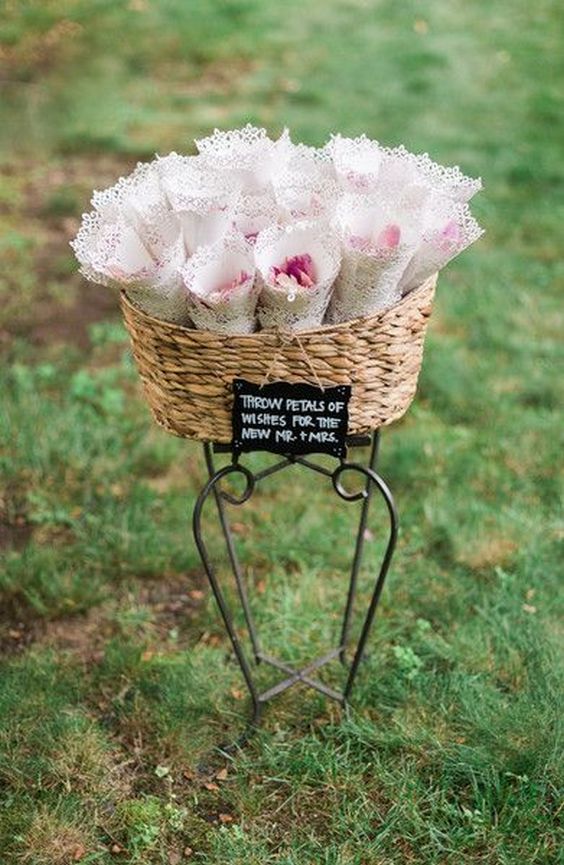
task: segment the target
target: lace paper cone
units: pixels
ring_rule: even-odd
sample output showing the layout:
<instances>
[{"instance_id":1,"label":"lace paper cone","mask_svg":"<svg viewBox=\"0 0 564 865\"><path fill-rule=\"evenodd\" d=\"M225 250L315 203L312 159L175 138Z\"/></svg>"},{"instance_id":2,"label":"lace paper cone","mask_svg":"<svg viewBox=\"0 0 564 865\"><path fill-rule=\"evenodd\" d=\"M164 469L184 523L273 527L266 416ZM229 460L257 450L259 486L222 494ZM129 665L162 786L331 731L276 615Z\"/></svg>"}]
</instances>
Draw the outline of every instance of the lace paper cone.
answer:
<instances>
[{"instance_id":1,"label":"lace paper cone","mask_svg":"<svg viewBox=\"0 0 564 865\"><path fill-rule=\"evenodd\" d=\"M174 153L166 157L157 159L156 166L162 188L172 210L180 223L187 256L192 255L200 246L212 244L222 238L231 227L233 210L240 193L240 185L234 179L213 171L200 157L184 157Z\"/></svg>"},{"instance_id":2,"label":"lace paper cone","mask_svg":"<svg viewBox=\"0 0 564 865\"><path fill-rule=\"evenodd\" d=\"M220 240L230 230L232 223L232 216L230 211L212 209L206 213L194 211L182 211L177 214L181 226L183 242L187 257L192 256L201 247L213 244Z\"/></svg>"},{"instance_id":3,"label":"lace paper cone","mask_svg":"<svg viewBox=\"0 0 564 865\"><path fill-rule=\"evenodd\" d=\"M173 215L154 162L150 163L139 163L130 176L120 178L115 185L102 191L95 191L92 198L92 204L101 215L104 221L109 223L124 220L133 225L146 246L159 249L175 241L178 230L178 224Z\"/></svg>"},{"instance_id":4,"label":"lace paper cone","mask_svg":"<svg viewBox=\"0 0 564 865\"><path fill-rule=\"evenodd\" d=\"M396 209L375 197L348 195L340 202L336 215L336 222L343 245L343 256L341 268L335 284L327 314L327 322L335 323L370 315L389 307L400 299L399 280L414 252L419 236L417 225L420 208Z\"/></svg>"},{"instance_id":5,"label":"lace paper cone","mask_svg":"<svg viewBox=\"0 0 564 865\"><path fill-rule=\"evenodd\" d=\"M443 207L436 200L426 219L427 224L421 239L401 278L399 286L402 296L420 285L429 277L441 269L451 260L481 236L484 232L470 213L468 205L453 202L443 199Z\"/></svg>"},{"instance_id":6,"label":"lace paper cone","mask_svg":"<svg viewBox=\"0 0 564 865\"><path fill-rule=\"evenodd\" d=\"M229 235L211 246L201 247L190 259L181 272L187 296L187 301L191 317L197 328L227 334L245 334L253 332L256 327L255 311L259 292L259 287L255 279L255 267L251 248L240 235Z\"/></svg>"},{"instance_id":7,"label":"lace paper cone","mask_svg":"<svg viewBox=\"0 0 564 865\"><path fill-rule=\"evenodd\" d=\"M273 226L262 232L257 238L255 249L255 259L261 278L262 286L259 299L258 312L259 321L262 327L295 330L301 330L319 326L322 322L329 300L334 281L339 269L341 256L338 238L327 222L296 222L287 226ZM291 278L275 278L275 272L283 270L293 259L307 259L310 266L311 282L309 286L301 285Z\"/></svg>"},{"instance_id":8,"label":"lace paper cone","mask_svg":"<svg viewBox=\"0 0 564 865\"><path fill-rule=\"evenodd\" d=\"M397 200L407 187L417 184L421 179L414 161L413 154L409 153L404 147L400 146L396 148L380 148L381 159L377 190L386 200Z\"/></svg>"},{"instance_id":9,"label":"lace paper cone","mask_svg":"<svg viewBox=\"0 0 564 865\"><path fill-rule=\"evenodd\" d=\"M123 219L113 223L106 222L101 213L94 211L84 215L81 227L75 240L71 243L81 267L81 272L88 280L104 285L120 288L126 287L131 298L147 312L161 319L182 324L189 323L187 307L178 270L185 260L184 250L179 233L174 244L170 246L156 244L159 248L160 257L156 256L147 243L143 242L136 228Z\"/></svg>"},{"instance_id":10,"label":"lace paper cone","mask_svg":"<svg viewBox=\"0 0 564 865\"><path fill-rule=\"evenodd\" d=\"M98 226L93 233L100 239L103 233L112 236L112 225L117 238L122 233L127 237L126 227L133 229L140 242L156 264L162 269L167 269L168 263L178 267L183 263L182 240L182 227L178 216L172 212L155 163L139 163L130 177L120 178L115 185L105 190L94 192L92 202L98 215L90 224Z\"/></svg>"},{"instance_id":11,"label":"lace paper cone","mask_svg":"<svg viewBox=\"0 0 564 865\"><path fill-rule=\"evenodd\" d=\"M481 178L471 178L463 174L457 166L445 167L438 164L431 159L428 154L413 154L400 146L395 148L381 148L381 166L378 187L379 191L387 198L397 197L406 187L414 184L424 186L433 191L463 203L467 201L482 188Z\"/></svg>"},{"instance_id":12,"label":"lace paper cone","mask_svg":"<svg viewBox=\"0 0 564 865\"><path fill-rule=\"evenodd\" d=\"M297 145L287 163L275 168L272 177L272 184L277 202L287 221L302 220L312 220L325 217L329 218L339 194L339 189L330 158L326 150Z\"/></svg>"},{"instance_id":13,"label":"lace paper cone","mask_svg":"<svg viewBox=\"0 0 564 865\"><path fill-rule=\"evenodd\" d=\"M341 187L348 192L373 192L377 188L381 159L381 150L378 142L370 140L364 135L354 138L349 138L334 134L326 146L327 150L331 157L336 175Z\"/></svg>"},{"instance_id":14,"label":"lace paper cone","mask_svg":"<svg viewBox=\"0 0 564 865\"><path fill-rule=\"evenodd\" d=\"M275 198L271 192L248 195L242 195L237 202L237 206L231 216L231 222L235 230L244 236L247 241L253 244L261 231L271 225L279 222L279 211Z\"/></svg>"},{"instance_id":15,"label":"lace paper cone","mask_svg":"<svg viewBox=\"0 0 564 865\"><path fill-rule=\"evenodd\" d=\"M266 191L269 185L274 166L285 162L290 156L293 146L286 128L279 139L274 141L267 135L266 130L248 124L240 130L221 131L216 129L212 135L195 141L199 152L206 162L215 170L227 172L241 184L243 193L254 194Z\"/></svg>"},{"instance_id":16,"label":"lace paper cone","mask_svg":"<svg viewBox=\"0 0 564 865\"><path fill-rule=\"evenodd\" d=\"M164 157L158 157L155 164L162 188L172 210L176 212L190 212L206 214L212 211L232 211L241 190L241 185L234 176L215 170L200 156L182 156L174 153Z\"/></svg>"},{"instance_id":17,"label":"lace paper cone","mask_svg":"<svg viewBox=\"0 0 564 865\"><path fill-rule=\"evenodd\" d=\"M458 166L442 166L432 160L427 153L414 155L415 164L420 175L431 188L457 202L466 203L478 192L483 188L481 178L472 178L463 174Z\"/></svg>"},{"instance_id":18,"label":"lace paper cone","mask_svg":"<svg viewBox=\"0 0 564 865\"><path fill-rule=\"evenodd\" d=\"M164 275L160 278L154 274L144 283L143 281L126 284L128 297L142 309L149 314L160 320L166 321L188 327L192 324L186 300L184 287L177 272L168 276Z\"/></svg>"},{"instance_id":19,"label":"lace paper cone","mask_svg":"<svg viewBox=\"0 0 564 865\"><path fill-rule=\"evenodd\" d=\"M155 169L154 163L143 163L139 162L131 174L119 178L114 185L102 190L94 190L92 197L92 204L95 209L109 219L124 211L124 202L131 199L143 210L148 213L152 206L166 203L164 197L158 174Z\"/></svg>"},{"instance_id":20,"label":"lace paper cone","mask_svg":"<svg viewBox=\"0 0 564 865\"><path fill-rule=\"evenodd\" d=\"M399 247L392 251L375 251L368 254L344 248L341 269L337 278L327 313L326 322L332 324L371 315L389 308L401 298L398 282L412 254L412 250L405 247Z\"/></svg>"}]
</instances>

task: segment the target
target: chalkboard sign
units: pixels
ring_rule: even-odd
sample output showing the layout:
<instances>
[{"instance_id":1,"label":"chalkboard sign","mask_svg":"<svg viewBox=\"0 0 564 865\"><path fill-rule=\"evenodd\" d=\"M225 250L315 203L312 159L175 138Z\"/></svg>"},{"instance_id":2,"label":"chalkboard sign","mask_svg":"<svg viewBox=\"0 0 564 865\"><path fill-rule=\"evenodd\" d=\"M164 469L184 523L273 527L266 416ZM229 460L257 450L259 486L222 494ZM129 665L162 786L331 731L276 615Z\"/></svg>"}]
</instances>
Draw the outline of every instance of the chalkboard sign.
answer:
<instances>
[{"instance_id":1,"label":"chalkboard sign","mask_svg":"<svg viewBox=\"0 0 564 865\"><path fill-rule=\"evenodd\" d=\"M234 453L262 450L283 454L328 453L343 458L346 454L346 439L348 423L348 404L351 392L350 385L341 385L324 389L307 384L297 383L275 382L261 386L242 379L234 379L233 384L234 398L232 420L233 437L232 446Z\"/></svg>"}]
</instances>

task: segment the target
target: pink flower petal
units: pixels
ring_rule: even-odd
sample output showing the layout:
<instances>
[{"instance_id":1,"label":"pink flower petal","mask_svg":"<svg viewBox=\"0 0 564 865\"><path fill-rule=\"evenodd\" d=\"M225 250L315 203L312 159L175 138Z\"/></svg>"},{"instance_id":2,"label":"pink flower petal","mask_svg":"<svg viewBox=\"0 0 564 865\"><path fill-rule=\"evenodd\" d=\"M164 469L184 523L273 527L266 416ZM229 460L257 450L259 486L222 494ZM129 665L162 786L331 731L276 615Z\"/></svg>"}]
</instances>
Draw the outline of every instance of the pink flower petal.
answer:
<instances>
[{"instance_id":1,"label":"pink flower petal","mask_svg":"<svg viewBox=\"0 0 564 865\"><path fill-rule=\"evenodd\" d=\"M216 292L222 295L225 295L230 293L245 283L251 276L245 271L241 271L238 276L229 282L224 284L216 289Z\"/></svg>"},{"instance_id":2,"label":"pink flower petal","mask_svg":"<svg viewBox=\"0 0 564 865\"><path fill-rule=\"evenodd\" d=\"M270 278L275 284L279 283L279 277L283 275L293 280L297 286L306 287L312 287L315 283L315 270L313 261L309 253L305 253L291 257L287 257L281 265L270 267Z\"/></svg>"},{"instance_id":3,"label":"pink flower petal","mask_svg":"<svg viewBox=\"0 0 564 865\"><path fill-rule=\"evenodd\" d=\"M396 224L388 224L379 235L376 240L376 247L395 248L399 245L401 234L400 227Z\"/></svg>"}]
</instances>

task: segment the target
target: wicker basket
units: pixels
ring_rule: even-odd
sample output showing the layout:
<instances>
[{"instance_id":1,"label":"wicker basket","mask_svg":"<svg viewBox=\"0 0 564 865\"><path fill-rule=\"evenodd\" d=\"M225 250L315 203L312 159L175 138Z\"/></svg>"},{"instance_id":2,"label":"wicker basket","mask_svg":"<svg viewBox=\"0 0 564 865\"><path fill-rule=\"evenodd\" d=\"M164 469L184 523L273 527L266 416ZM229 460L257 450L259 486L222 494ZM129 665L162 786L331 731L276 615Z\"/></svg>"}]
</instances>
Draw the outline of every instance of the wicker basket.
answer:
<instances>
[{"instance_id":1,"label":"wicker basket","mask_svg":"<svg viewBox=\"0 0 564 865\"><path fill-rule=\"evenodd\" d=\"M352 391L349 407L349 435L361 434L390 423L403 415L414 397L422 358L425 333L432 306L436 275L410 293L398 304L382 313L321 328L293 333L265 331L243 336L231 336L187 328L156 319L133 304L123 291L121 297L122 309L147 400L157 423L173 434L184 437L226 443L231 442L232 379L241 377L258 384L272 381L305 382L316 385L351 384Z\"/></svg>"}]
</instances>

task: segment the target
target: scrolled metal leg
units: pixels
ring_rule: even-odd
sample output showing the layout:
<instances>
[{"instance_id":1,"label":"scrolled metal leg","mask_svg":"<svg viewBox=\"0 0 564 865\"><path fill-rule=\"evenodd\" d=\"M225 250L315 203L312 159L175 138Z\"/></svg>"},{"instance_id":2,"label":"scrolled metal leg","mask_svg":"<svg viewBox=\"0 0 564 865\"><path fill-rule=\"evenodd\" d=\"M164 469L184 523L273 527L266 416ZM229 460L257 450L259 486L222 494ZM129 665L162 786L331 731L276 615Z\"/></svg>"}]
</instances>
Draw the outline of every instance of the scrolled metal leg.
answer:
<instances>
[{"instance_id":1,"label":"scrolled metal leg","mask_svg":"<svg viewBox=\"0 0 564 865\"><path fill-rule=\"evenodd\" d=\"M349 636L351 616L353 610L358 578L363 556L368 514L372 491L371 479L367 477L365 487L366 494L363 499L358 529L356 538L354 556L351 569L351 574L340 639L340 659L342 663L346 664L346 649ZM379 445L379 432L377 429L373 434L368 467L374 472L377 460Z\"/></svg>"},{"instance_id":2,"label":"scrolled metal leg","mask_svg":"<svg viewBox=\"0 0 564 865\"><path fill-rule=\"evenodd\" d=\"M384 499L388 512L390 523L390 530L388 542L367 612L364 621L360 636L343 693L345 701L349 699L369 635L396 544L399 526L399 520L393 496L387 485L373 469L354 463L343 463L335 472L333 476L333 484L336 491L344 500L351 501L357 500L362 497L366 502L371 492L366 487L358 493L348 493L341 483L341 474L346 471L355 471L364 475L367 480L367 486L375 485Z\"/></svg>"},{"instance_id":3,"label":"scrolled metal leg","mask_svg":"<svg viewBox=\"0 0 564 865\"><path fill-rule=\"evenodd\" d=\"M228 554L250 639L255 662L260 664L260 646L257 632L249 603L246 582L240 566L231 531L223 503L223 494L218 485L214 485L213 493ZM216 472L214 464L211 444L207 442L204 445L204 455L209 478L213 478ZM233 499L229 496L229 500L233 503Z\"/></svg>"},{"instance_id":4,"label":"scrolled metal leg","mask_svg":"<svg viewBox=\"0 0 564 865\"><path fill-rule=\"evenodd\" d=\"M242 504L249 499L254 489L254 478L251 472L243 466L236 464L231 464L218 470L211 476L198 496L193 510L193 532L196 545L216 600L227 632L250 695L252 703L252 715L250 723L252 728L258 724L262 708L257 690L253 681L251 670L244 651L236 632L229 608L226 602L218 581L205 543L203 539L201 527L201 518L204 505L210 494L216 495L219 483L229 475L239 473L245 478L246 486L240 497L229 495L229 500L234 504ZM238 741L241 745L248 737L248 732Z\"/></svg>"}]
</instances>

